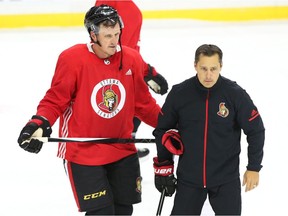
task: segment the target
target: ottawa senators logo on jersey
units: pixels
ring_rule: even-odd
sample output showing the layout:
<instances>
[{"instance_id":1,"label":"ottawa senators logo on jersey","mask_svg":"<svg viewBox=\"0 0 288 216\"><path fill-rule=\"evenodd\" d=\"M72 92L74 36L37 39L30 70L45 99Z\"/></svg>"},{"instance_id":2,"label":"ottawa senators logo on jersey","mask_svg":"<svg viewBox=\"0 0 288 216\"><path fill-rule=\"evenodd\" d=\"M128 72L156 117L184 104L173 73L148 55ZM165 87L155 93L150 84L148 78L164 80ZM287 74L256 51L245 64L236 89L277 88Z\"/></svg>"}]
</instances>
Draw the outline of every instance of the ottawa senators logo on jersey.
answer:
<instances>
[{"instance_id":1,"label":"ottawa senators logo on jersey","mask_svg":"<svg viewBox=\"0 0 288 216\"><path fill-rule=\"evenodd\" d=\"M117 108L118 102L118 98L117 94L113 91L112 86L113 85L108 85L103 87L102 86L102 91L103 101L98 104L100 105L98 105L100 108L109 112L113 112Z\"/></svg>"},{"instance_id":2,"label":"ottawa senators logo on jersey","mask_svg":"<svg viewBox=\"0 0 288 216\"><path fill-rule=\"evenodd\" d=\"M126 95L125 89L120 81L115 79L106 79L97 84L94 88L91 95L91 104L95 112L100 116L104 118L112 118L118 114L121 110L123 107L125 101Z\"/></svg>"},{"instance_id":3,"label":"ottawa senators logo on jersey","mask_svg":"<svg viewBox=\"0 0 288 216\"><path fill-rule=\"evenodd\" d=\"M225 106L225 102L221 102L219 105L219 112L218 110L217 115L221 116L221 117L225 118L229 115L229 111L227 107Z\"/></svg>"}]
</instances>

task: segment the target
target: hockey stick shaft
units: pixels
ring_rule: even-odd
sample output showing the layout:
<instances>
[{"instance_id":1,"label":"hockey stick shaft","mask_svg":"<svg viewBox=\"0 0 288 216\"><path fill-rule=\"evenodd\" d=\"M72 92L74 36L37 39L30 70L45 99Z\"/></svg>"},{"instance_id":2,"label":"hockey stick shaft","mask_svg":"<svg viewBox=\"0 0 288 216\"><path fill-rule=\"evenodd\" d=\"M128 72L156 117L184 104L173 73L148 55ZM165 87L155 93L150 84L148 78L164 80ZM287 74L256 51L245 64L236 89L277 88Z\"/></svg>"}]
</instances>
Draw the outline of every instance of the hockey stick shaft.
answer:
<instances>
[{"instance_id":1,"label":"hockey stick shaft","mask_svg":"<svg viewBox=\"0 0 288 216\"><path fill-rule=\"evenodd\" d=\"M161 214L164 202L165 194L166 191L164 187L163 190L162 190L158 206L156 216L161 216Z\"/></svg>"},{"instance_id":2,"label":"hockey stick shaft","mask_svg":"<svg viewBox=\"0 0 288 216\"><path fill-rule=\"evenodd\" d=\"M155 139L145 138L134 139L126 138L128 139L122 138L59 138L41 137L32 137L33 139L37 139L42 142L74 142L93 143L104 143L102 144L116 143L155 143Z\"/></svg>"}]
</instances>

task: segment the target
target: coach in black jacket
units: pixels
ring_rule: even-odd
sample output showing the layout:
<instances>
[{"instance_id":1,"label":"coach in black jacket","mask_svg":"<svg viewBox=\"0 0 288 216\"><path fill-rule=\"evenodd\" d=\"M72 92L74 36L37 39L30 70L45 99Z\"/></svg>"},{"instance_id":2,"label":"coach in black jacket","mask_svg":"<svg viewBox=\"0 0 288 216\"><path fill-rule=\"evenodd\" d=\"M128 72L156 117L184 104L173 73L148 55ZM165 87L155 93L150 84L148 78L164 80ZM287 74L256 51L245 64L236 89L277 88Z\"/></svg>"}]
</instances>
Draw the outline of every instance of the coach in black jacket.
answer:
<instances>
[{"instance_id":1,"label":"coach in black jacket","mask_svg":"<svg viewBox=\"0 0 288 216\"><path fill-rule=\"evenodd\" d=\"M216 215L241 215L241 187L239 171L239 156L241 149L240 143L242 129L247 137L248 147L248 161L247 170L244 175L242 184L246 186L245 192L251 190L259 184L259 172L262 166L263 151L265 131L261 117L256 107L247 92L236 83L220 75L223 54L220 48L214 45L205 44L196 49L194 65L197 75L173 87L167 97L158 120L158 125L153 133L156 139L158 157L154 157L155 179L155 185L158 190L166 188L166 195L170 196L174 193L176 185L173 173L173 155L163 145L162 135L170 129L177 128L183 143L184 151L179 158L177 170L177 186L172 215L200 215L204 203L208 194L211 206Z\"/></svg>"}]
</instances>

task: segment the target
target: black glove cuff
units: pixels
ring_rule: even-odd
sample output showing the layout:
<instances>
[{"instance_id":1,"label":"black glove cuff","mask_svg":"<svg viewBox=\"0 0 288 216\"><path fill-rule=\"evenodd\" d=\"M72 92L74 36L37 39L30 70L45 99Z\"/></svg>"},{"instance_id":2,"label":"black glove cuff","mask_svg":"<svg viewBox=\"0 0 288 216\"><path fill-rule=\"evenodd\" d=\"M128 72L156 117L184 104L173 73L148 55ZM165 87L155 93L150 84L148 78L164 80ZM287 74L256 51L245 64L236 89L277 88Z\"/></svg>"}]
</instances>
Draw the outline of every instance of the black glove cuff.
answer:
<instances>
[{"instance_id":1,"label":"black glove cuff","mask_svg":"<svg viewBox=\"0 0 288 216\"><path fill-rule=\"evenodd\" d=\"M51 133L52 133L52 129L48 120L45 118L41 116L37 115L33 115L32 118L33 119L37 119L42 121L43 123L38 127L42 128L43 132L43 137L50 137Z\"/></svg>"}]
</instances>

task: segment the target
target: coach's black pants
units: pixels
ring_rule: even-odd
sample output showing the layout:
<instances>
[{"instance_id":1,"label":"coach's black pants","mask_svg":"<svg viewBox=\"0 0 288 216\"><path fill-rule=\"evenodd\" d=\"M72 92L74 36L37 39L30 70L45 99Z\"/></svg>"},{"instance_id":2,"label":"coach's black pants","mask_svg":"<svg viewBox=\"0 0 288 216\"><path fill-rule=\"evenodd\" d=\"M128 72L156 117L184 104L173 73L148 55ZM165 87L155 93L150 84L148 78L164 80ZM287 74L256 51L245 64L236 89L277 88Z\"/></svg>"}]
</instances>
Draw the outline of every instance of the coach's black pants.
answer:
<instances>
[{"instance_id":1,"label":"coach's black pants","mask_svg":"<svg viewBox=\"0 0 288 216\"><path fill-rule=\"evenodd\" d=\"M241 215L241 187L240 178L222 185L216 187L208 188L198 188L189 186L185 184L178 180L177 184L177 188L174 201L174 204L171 215L200 215L205 201L208 195L210 204L216 216L217 215Z\"/></svg>"}]
</instances>

